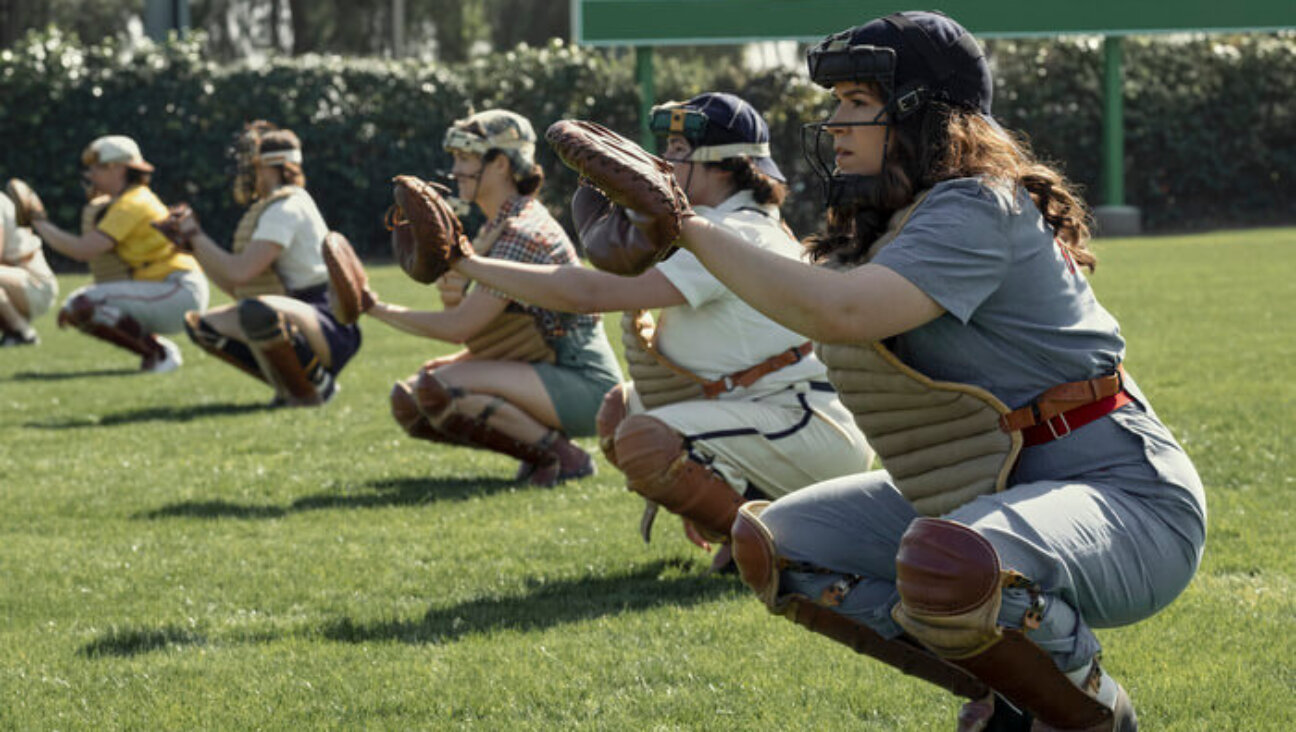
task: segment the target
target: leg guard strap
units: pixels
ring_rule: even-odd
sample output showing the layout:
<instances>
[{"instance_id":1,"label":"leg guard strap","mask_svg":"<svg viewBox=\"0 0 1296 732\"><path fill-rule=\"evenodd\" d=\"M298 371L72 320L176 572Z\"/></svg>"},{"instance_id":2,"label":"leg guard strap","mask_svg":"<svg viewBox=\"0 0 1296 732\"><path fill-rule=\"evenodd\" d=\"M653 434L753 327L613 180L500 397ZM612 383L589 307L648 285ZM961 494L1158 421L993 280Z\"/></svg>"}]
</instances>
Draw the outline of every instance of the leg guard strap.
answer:
<instances>
[{"instance_id":1,"label":"leg guard strap","mask_svg":"<svg viewBox=\"0 0 1296 732\"><path fill-rule=\"evenodd\" d=\"M112 344L148 359L162 357L165 352L163 346L134 319L113 306L97 302L85 295L78 295L66 304L60 312L58 320L60 327L71 325L91 336Z\"/></svg>"},{"instance_id":2,"label":"leg guard strap","mask_svg":"<svg viewBox=\"0 0 1296 732\"><path fill-rule=\"evenodd\" d=\"M216 330L198 311L187 311L184 317L186 332L193 343L209 354L231 365L265 384L266 380L252 351L246 344L223 335Z\"/></svg>"},{"instance_id":3,"label":"leg guard strap","mask_svg":"<svg viewBox=\"0 0 1296 732\"><path fill-rule=\"evenodd\" d=\"M407 434L418 439L451 444L462 444L462 442L452 439L434 427L419 409L417 401L414 396L413 378L395 383L390 394L391 415Z\"/></svg>"},{"instance_id":4,"label":"leg guard strap","mask_svg":"<svg viewBox=\"0 0 1296 732\"><path fill-rule=\"evenodd\" d=\"M291 405L319 405L324 399L317 389L313 375L323 370L318 358L304 338L278 312L258 299L250 298L238 302L237 311L240 324L263 374L267 381L286 394Z\"/></svg>"},{"instance_id":5,"label":"leg guard strap","mask_svg":"<svg viewBox=\"0 0 1296 732\"><path fill-rule=\"evenodd\" d=\"M897 588L901 598L891 615L909 633L940 656L964 668L1018 706L1029 710L1037 720L1061 729L1110 729L1112 712L1068 679L1044 650L1028 639L1022 631L998 626L1003 587L1021 578L1001 570L995 547L969 527L944 519L917 518L902 537L897 559Z\"/></svg>"},{"instance_id":6,"label":"leg guard strap","mask_svg":"<svg viewBox=\"0 0 1296 732\"><path fill-rule=\"evenodd\" d=\"M726 541L736 516L738 508L745 500L729 484L710 469L691 459L685 451L682 436L658 419L644 415L633 415L625 419L617 430L615 440L615 452L630 489L691 521L713 541Z\"/></svg>"}]
</instances>

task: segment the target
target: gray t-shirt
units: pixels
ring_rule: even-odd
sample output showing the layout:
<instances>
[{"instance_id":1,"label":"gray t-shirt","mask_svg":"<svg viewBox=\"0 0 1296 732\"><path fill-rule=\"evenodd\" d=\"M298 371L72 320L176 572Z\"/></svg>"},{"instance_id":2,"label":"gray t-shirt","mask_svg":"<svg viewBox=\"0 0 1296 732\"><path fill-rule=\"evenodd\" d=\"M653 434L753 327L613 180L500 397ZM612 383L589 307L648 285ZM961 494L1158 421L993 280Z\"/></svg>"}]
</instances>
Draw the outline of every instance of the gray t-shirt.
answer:
<instances>
[{"instance_id":1,"label":"gray t-shirt","mask_svg":"<svg viewBox=\"0 0 1296 732\"><path fill-rule=\"evenodd\" d=\"M1011 192L970 177L938 183L895 238L872 261L897 272L948 311L931 322L898 336L892 345L900 358L930 377L981 386L1015 409L1054 385L1111 374L1123 359L1124 342L1115 319L1098 303L1082 273L1057 242L1024 188L1014 198Z\"/></svg>"}]
</instances>

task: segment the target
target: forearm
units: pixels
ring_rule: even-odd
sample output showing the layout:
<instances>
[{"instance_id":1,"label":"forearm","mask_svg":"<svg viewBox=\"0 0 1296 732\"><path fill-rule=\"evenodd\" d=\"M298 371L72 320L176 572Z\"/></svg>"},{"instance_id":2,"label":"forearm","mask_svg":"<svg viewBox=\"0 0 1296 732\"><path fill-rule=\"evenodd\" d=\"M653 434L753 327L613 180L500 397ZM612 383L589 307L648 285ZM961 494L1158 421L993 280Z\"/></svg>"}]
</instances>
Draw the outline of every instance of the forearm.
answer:
<instances>
[{"instance_id":1,"label":"forearm","mask_svg":"<svg viewBox=\"0 0 1296 732\"><path fill-rule=\"evenodd\" d=\"M457 271L483 285L507 293L514 299L554 311L587 313L613 309L604 278L621 279L614 276L576 266L530 264L473 255L454 264Z\"/></svg>"},{"instance_id":2,"label":"forearm","mask_svg":"<svg viewBox=\"0 0 1296 732\"><path fill-rule=\"evenodd\" d=\"M59 227L48 220L33 221L33 230L40 236L42 240L52 248L62 254L78 261L86 261L96 256L104 251L101 247L95 246L93 242L86 242L84 238L73 234Z\"/></svg>"},{"instance_id":3,"label":"forearm","mask_svg":"<svg viewBox=\"0 0 1296 732\"><path fill-rule=\"evenodd\" d=\"M259 272L252 271L245 259L224 249L203 231L200 231L189 240L193 253L207 274L224 290L228 292L251 279Z\"/></svg>"},{"instance_id":4,"label":"forearm","mask_svg":"<svg viewBox=\"0 0 1296 732\"><path fill-rule=\"evenodd\" d=\"M835 305L841 307L851 298L841 273L812 266L804 262L775 254L752 245L736 233L696 216L686 221L681 243L695 255L710 272L741 299L774 321L813 340L836 341L831 315Z\"/></svg>"},{"instance_id":5,"label":"forearm","mask_svg":"<svg viewBox=\"0 0 1296 732\"><path fill-rule=\"evenodd\" d=\"M454 311L431 311L413 310L400 306L378 301L365 314L409 334L456 343L461 343L473 334L465 331L462 325L455 320Z\"/></svg>"}]
</instances>

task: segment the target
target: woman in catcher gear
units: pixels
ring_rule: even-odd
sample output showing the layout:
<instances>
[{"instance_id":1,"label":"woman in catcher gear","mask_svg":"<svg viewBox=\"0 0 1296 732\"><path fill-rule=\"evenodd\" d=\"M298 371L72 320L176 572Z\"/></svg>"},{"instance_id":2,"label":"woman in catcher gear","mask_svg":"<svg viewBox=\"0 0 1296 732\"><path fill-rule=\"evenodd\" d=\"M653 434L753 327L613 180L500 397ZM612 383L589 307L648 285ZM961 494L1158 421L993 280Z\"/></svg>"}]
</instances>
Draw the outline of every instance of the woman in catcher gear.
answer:
<instances>
[{"instance_id":1,"label":"woman in catcher gear","mask_svg":"<svg viewBox=\"0 0 1296 732\"><path fill-rule=\"evenodd\" d=\"M725 542L739 504L748 499L780 497L815 482L868 469L872 452L826 380L824 365L810 352L806 339L777 324L740 300L689 253L682 251L631 278L583 268L552 268L470 256L454 265L460 273L524 300L567 312L627 311L621 326L632 380L609 392L599 413L599 441L609 461L625 473L628 487L649 501L641 527L645 541L658 504L683 517L691 539L705 548L709 541ZM662 140L676 180L701 217L741 239L748 248L796 260L802 249L780 218L779 205L787 194L783 175L769 154L767 124L750 104L731 94L705 93L682 103L667 103L653 109L651 128ZM573 201L574 218L590 254L625 244L634 233L623 210L612 206L593 188L583 187ZM728 548L722 544L714 567L727 565ZM659 308L658 328L647 314Z\"/></svg>"},{"instance_id":2,"label":"woman in catcher gear","mask_svg":"<svg viewBox=\"0 0 1296 732\"><path fill-rule=\"evenodd\" d=\"M203 232L193 211L184 206L176 207L165 227L192 251L214 282L237 302L203 313L194 310L185 315L185 328L193 342L212 355L274 388L276 405L313 406L327 402L337 390L336 376L362 345L359 326L340 324L328 304L328 277L321 248L329 230L315 202L305 188L301 142L295 133L261 120L248 124L236 142L234 152L238 166L234 187L235 200L249 207L235 231L233 246L226 250Z\"/></svg>"},{"instance_id":3,"label":"woman in catcher gear","mask_svg":"<svg viewBox=\"0 0 1296 732\"><path fill-rule=\"evenodd\" d=\"M824 482L765 505L744 505L734 526L734 556L744 579L774 611L970 699L960 717L960 729L1015 728L1074 729L1135 729L1130 698L1098 663L1099 644L1091 628L1128 625L1160 611L1187 586L1199 563L1205 540L1205 494L1196 470L1123 366L1125 344L1115 320L1097 301L1081 270L1094 267L1082 203L1057 171L1041 163L990 118L992 79L982 50L960 25L938 13L906 11L828 37L808 53L810 77L837 98L836 113L811 129L827 138L827 230L809 242L814 266L759 251L704 216L685 218L680 243L740 297L785 326L812 339L886 469Z\"/></svg>"},{"instance_id":4,"label":"woman in catcher gear","mask_svg":"<svg viewBox=\"0 0 1296 732\"><path fill-rule=\"evenodd\" d=\"M395 385L390 396L393 417L412 437L490 449L519 459L518 479L545 486L592 474L596 467L589 454L567 438L594 434L594 417L605 394L621 380L620 368L596 316L564 313L518 302L511 295L449 275L438 280L444 311L416 311L379 301L366 313L396 328L416 335L468 345L457 353L429 361L418 374ZM565 270L579 268L577 254L567 235L536 196L544 177L534 158L535 135L528 120L506 110L487 110L456 122L445 134L444 146L454 157L453 173L461 201L477 204L488 219L473 243L481 255L495 261L524 262Z\"/></svg>"},{"instance_id":5,"label":"woman in catcher gear","mask_svg":"<svg viewBox=\"0 0 1296 732\"><path fill-rule=\"evenodd\" d=\"M176 344L158 333L174 333L183 329L185 311L206 308L209 296L208 283L194 257L181 251L151 225L166 218L167 209L149 187L154 166L145 161L135 140L118 134L95 139L83 152L82 159L91 188L111 196L95 228L78 236L45 219L33 221L33 229L54 250L79 261L88 261L110 252L121 260L130 276L123 280L91 284L72 292L57 316L60 327L72 325L85 333L140 355L142 372L171 372L181 365L181 352Z\"/></svg>"},{"instance_id":6,"label":"woman in catcher gear","mask_svg":"<svg viewBox=\"0 0 1296 732\"><path fill-rule=\"evenodd\" d=\"M39 344L39 337L30 322L50 309L58 293L58 283L44 257L40 240L30 230L31 222L45 217L45 211L39 199L23 182L14 180L6 188L7 195L0 195L0 329L0 347Z\"/></svg>"}]
</instances>

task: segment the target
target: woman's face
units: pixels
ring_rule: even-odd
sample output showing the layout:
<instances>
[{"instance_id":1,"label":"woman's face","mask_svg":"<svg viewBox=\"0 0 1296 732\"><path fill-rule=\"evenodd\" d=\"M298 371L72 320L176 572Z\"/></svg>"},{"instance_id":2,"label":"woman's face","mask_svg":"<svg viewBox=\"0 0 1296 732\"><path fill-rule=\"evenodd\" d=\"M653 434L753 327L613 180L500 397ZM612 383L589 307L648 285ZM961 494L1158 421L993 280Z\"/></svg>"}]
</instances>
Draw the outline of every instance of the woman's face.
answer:
<instances>
[{"instance_id":1,"label":"woman's face","mask_svg":"<svg viewBox=\"0 0 1296 732\"><path fill-rule=\"evenodd\" d=\"M118 162L114 163L94 163L87 168L87 177L94 190L112 195L117 195L125 188L126 174L126 167L124 163Z\"/></svg>"},{"instance_id":2,"label":"woman's face","mask_svg":"<svg viewBox=\"0 0 1296 732\"><path fill-rule=\"evenodd\" d=\"M724 201L730 193L729 188L730 183L721 173L700 163L688 161L694 147L682 135L671 135L666 138L666 145L660 156L673 164L673 172L677 182L692 204L713 206Z\"/></svg>"},{"instance_id":3,"label":"woman's face","mask_svg":"<svg viewBox=\"0 0 1296 732\"><path fill-rule=\"evenodd\" d=\"M836 171L841 174L871 176L881 173L884 157L884 145L887 138L885 125L848 125L854 123L880 122L884 104L871 85L850 81L836 83L831 91L838 101L838 106L825 125L833 138Z\"/></svg>"},{"instance_id":4,"label":"woman's face","mask_svg":"<svg viewBox=\"0 0 1296 732\"><path fill-rule=\"evenodd\" d=\"M483 165L483 156L452 149L453 165L451 172L456 184L458 197L464 201L471 202L475 200L479 190Z\"/></svg>"}]
</instances>

